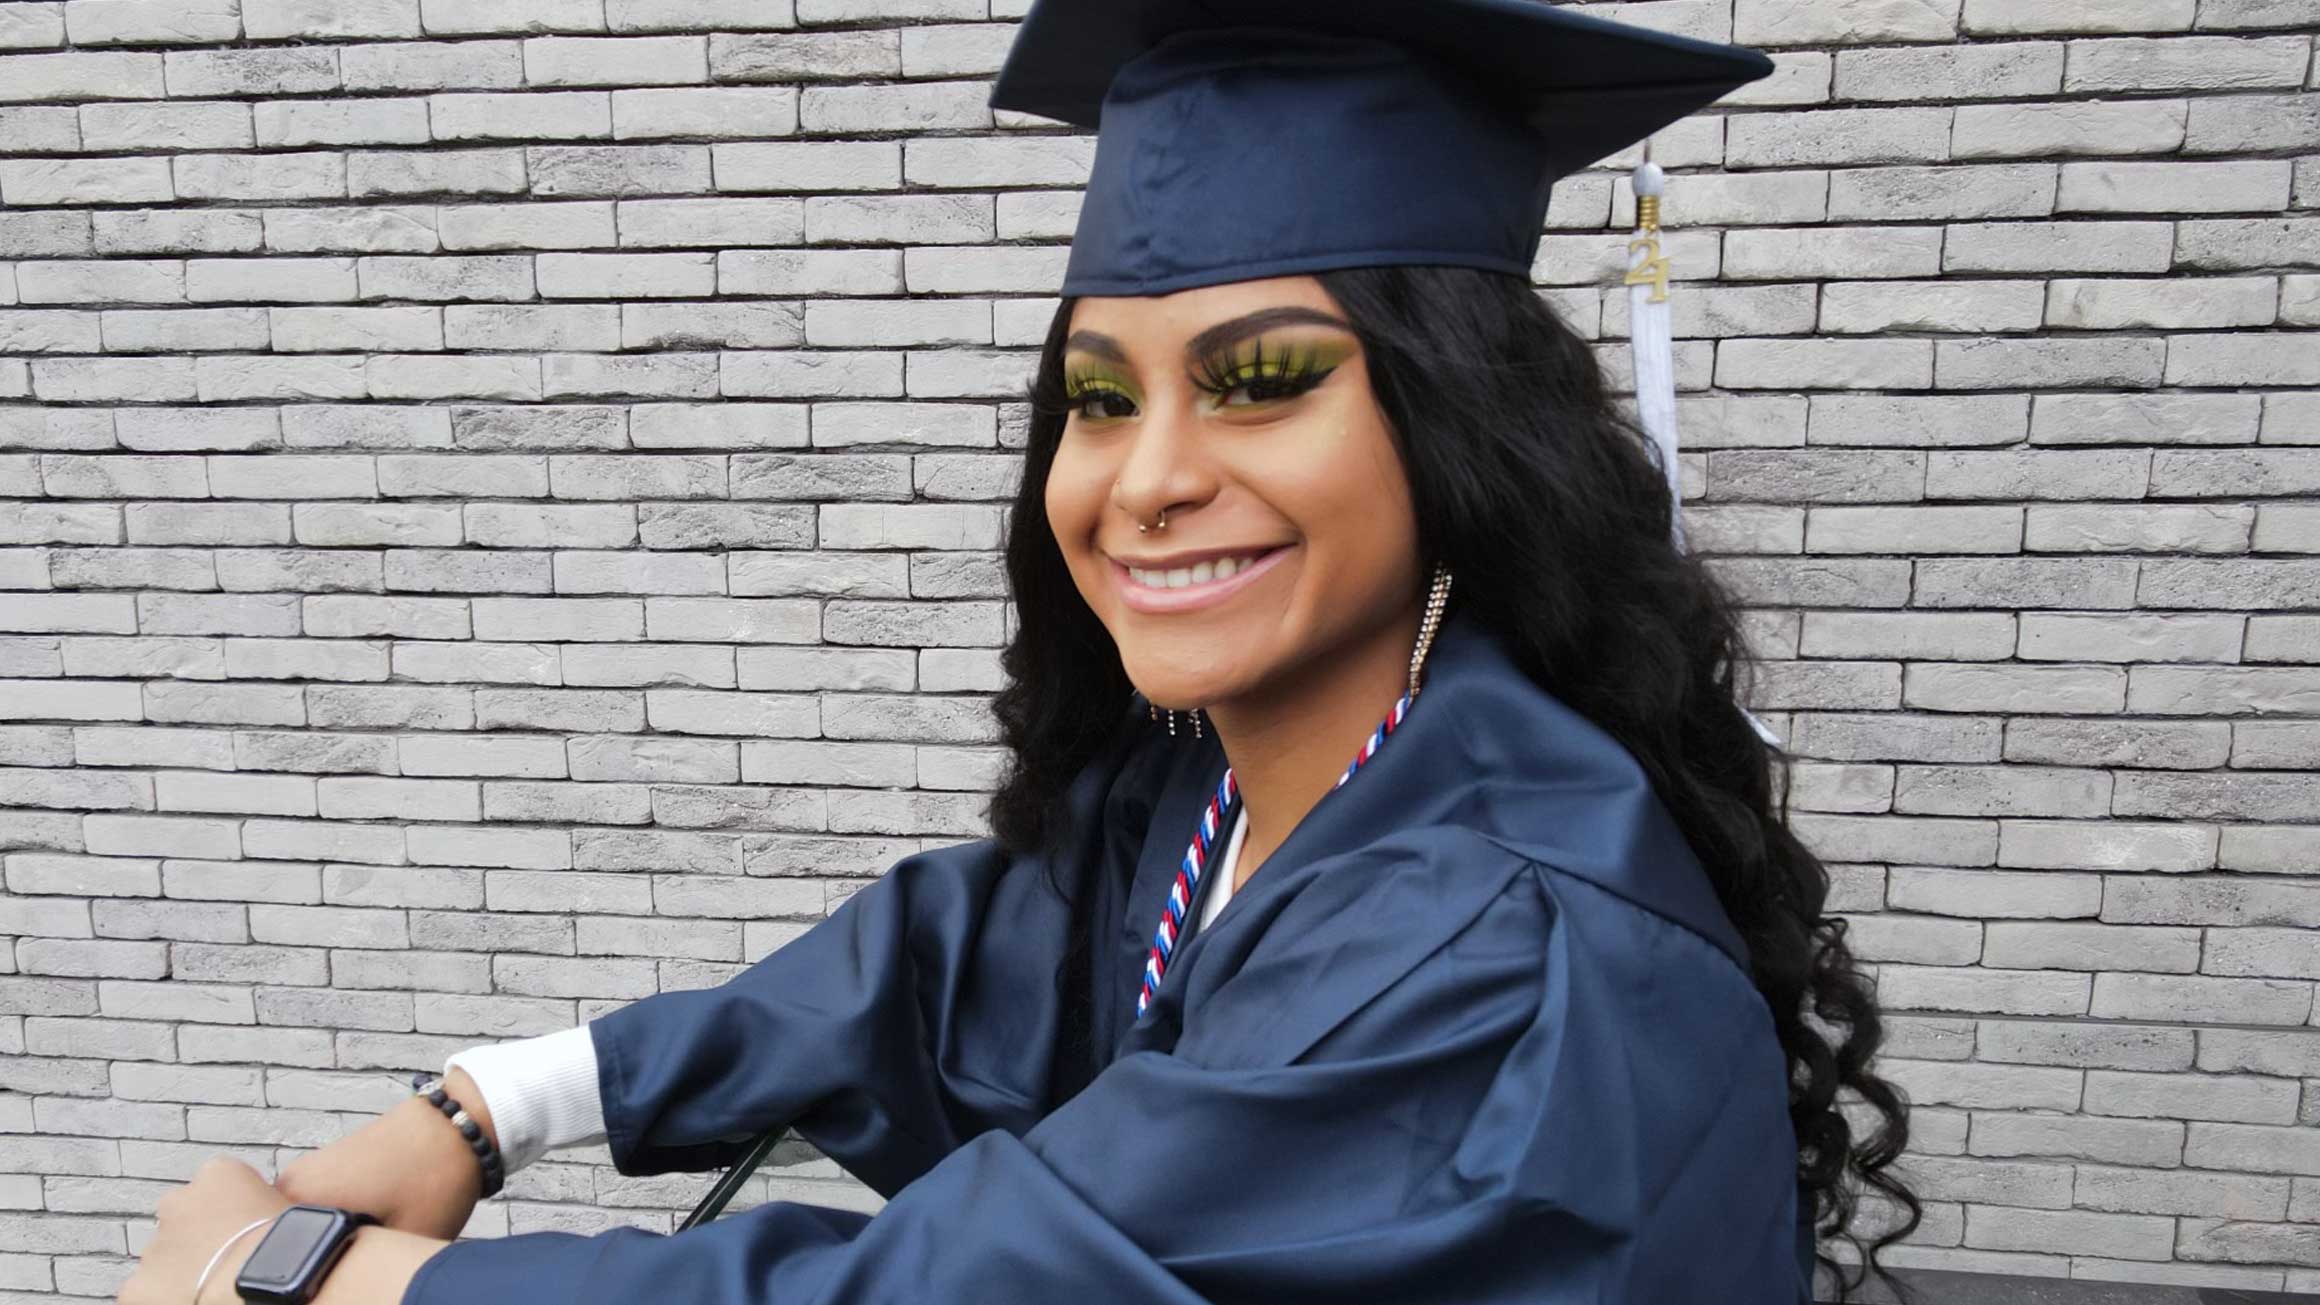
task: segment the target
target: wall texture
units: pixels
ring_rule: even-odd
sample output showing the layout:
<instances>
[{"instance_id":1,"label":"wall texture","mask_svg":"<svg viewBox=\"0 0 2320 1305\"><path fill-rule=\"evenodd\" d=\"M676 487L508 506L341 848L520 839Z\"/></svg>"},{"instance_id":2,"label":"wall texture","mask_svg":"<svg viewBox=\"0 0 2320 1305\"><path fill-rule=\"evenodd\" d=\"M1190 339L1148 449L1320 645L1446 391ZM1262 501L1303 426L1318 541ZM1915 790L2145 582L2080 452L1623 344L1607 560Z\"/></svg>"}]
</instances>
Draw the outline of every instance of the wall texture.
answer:
<instances>
[{"instance_id":1,"label":"wall texture","mask_svg":"<svg viewBox=\"0 0 2320 1305\"><path fill-rule=\"evenodd\" d=\"M1092 138L985 106L1022 0L0 0L0 1190L0 1300L112 1296L162 1191L221 1149L264 1167L354 1127L453 1048L568 1026L649 992L720 982L916 848L976 836L998 759L985 706L1008 616L996 550L1026 413L1014 400L1053 306ZM1751 704L1804 755L1794 800L1893 1017L1887 1070L1918 1102L1911 1167L1930 1213L1899 1264L2318 1291L2320 1287L2320 166L2319 0L1650 0L1591 12L1773 52L1779 72L1663 133L1690 535L1748 603L1764 663ZM1558 185L1535 279L1622 377L1627 152ZM479 1210L471 1232L669 1225L704 1182L621 1179L597 1150L559 1152ZM876 1197L797 1143L753 1193L874 1207Z\"/></svg>"}]
</instances>

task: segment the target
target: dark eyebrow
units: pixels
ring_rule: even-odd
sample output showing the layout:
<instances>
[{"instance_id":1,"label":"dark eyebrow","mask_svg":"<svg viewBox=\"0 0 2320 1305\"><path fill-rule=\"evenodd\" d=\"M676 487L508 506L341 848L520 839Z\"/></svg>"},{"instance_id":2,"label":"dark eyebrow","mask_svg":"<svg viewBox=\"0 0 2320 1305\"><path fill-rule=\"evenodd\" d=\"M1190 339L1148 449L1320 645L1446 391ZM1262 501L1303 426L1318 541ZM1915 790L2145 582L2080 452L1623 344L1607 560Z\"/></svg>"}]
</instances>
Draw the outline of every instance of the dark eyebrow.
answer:
<instances>
[{"instance_id":1,"label":"dark eyebrow","mask_svg":"<svg viewBox=\"0 0 2320 1305\"><path fill-rule=\"evenodd\" d=\"M1192 337L1185 347L1185 358L1196 360L1216 353L1243 339L1276 326L1291 324L1318 324L1352 332L1350 324L1334 315L1304 306L1278 306L1260 310L1208 327ZM1065 342L1065 352L1083 351L1115 364L1126 365L1128 359L1118 341L1111 336L1090 330L1072 332Z\"/></svg>"}]
</instances>

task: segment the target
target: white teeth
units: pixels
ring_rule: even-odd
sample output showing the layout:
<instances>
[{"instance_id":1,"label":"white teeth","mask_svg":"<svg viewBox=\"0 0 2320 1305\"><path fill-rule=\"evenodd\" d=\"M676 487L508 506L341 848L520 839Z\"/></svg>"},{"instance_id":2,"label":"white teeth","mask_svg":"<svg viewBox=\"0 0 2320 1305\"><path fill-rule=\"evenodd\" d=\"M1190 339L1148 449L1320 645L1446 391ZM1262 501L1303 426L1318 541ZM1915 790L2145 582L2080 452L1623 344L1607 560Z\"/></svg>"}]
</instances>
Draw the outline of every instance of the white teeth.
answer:
<instances>
[{"instance_id":1,"label":"white teeth","mask_svg":"<svg viewBox=\"0 0 2320 1305\"><path fill-rule=\"evenodd\" d=\"M1138 585L1154 588L1179 588L1226 579L1253 564L1261 554L1253 554L1244 557L1213 559L1201 562L1191 567L1158 571L1129 567L1128 574Z\"/></svg>"}]
</instances>

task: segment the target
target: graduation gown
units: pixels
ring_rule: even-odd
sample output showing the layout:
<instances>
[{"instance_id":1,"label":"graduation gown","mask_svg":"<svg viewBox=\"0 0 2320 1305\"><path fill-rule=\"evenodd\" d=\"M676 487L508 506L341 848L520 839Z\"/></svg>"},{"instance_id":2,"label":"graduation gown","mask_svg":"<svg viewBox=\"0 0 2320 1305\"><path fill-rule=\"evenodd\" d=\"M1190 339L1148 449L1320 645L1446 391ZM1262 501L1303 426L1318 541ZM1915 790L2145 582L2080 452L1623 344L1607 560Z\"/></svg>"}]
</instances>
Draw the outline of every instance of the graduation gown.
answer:
<instances>
[{"instance_id":1,"label":"graduation gown","mask_svg":"<svg viewBox=\"0 0 2320 1305\"><path fill-rule=\"evenodd\" d=\"M1055 855L1012 856L989 839L909 855L809 931L718 988L657 994L591 1022L608 1145L619 1173L645 1175L730 1165L762 1131L788 1125L888 1199L876 1214L777 1200L679 1234L538 1232L452 1244L422 1266L403 1305L661 1301L721 1305L972 1305L1414 1302L1626 1302L1790 1305L1809 1299L1811 1236L1799 1200L1785 1061L1738 939L1700 866L1628 752L1522 674L1484 626L1455 612L1440 627L1419 699L1378 753L1306 815L1213 924L1180 940L1150 1011L1137 1020L1133 1003L1165 894L1226 761L1214 737L1171 736L1136 713L1069 788L1069 840ZM1076 911L1052 888L1050 870L1082 898Z\"/></svg>"}]
</instances>

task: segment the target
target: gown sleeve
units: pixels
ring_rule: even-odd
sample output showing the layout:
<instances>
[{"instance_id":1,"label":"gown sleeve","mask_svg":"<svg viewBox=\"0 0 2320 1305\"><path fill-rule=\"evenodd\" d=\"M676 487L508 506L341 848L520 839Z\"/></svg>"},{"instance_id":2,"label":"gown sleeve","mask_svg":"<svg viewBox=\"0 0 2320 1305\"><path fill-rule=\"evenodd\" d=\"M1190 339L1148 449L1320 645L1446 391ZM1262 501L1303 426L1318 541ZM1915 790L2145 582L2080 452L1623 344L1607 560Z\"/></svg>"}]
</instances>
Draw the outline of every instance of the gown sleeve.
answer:
<instances>
[{"instance_id":1,"label":"gown sleeve","mask_svg":"<svg viewBox=\"0 0 2320 1305\"><path fill-rule=\"evenodd\" d=\"M1021 1132L1094 1072L1084 1006L1067 995L1086 982L1058 962L1110 941L1098 923L1118 900L1099 869L1132 854L1149 822L1153 767L1168 758L1141 730L1128 729L1077 774L1066 792L1063 842L1044 853L1012 853L990 837L915 853L850 895L829 916L720 986L649 996L589 1021L604 1135L620 1173L635 1175L701 1171L732 1165L766 1132L789 1127L888 1198L976 1133L998 1126Z\"/></svg>"},{"instance_id":2,"label":"gown sleeve","mask_svg":"<svg viewBox=\"0 0 2320 1305\"><path fill-rule=\"evenodd\" d=\"M779 1200L673 1236L622 1228L591 1236L544 1231L449 1245L421 1267L403 1305L529 1298L589 1305L660 1298L698 1305L958 1305L1093 1300L1129 1305L1200 1305L1204 1302L1571 1302L1630 1299L1796 1305L1788 1206L1714 1217L1715 1256L1697 1253L1702 1227L1643 1227L1663 1192L1643 1189L1635 1174L1665 1170L1682 1206L1719 1207L1734 1194L1730 1151L1706 1146L1675 1164L1635 1154L1658 1130L1631 1119L1638 1065L1617 1057L1583 1066L1574 1057L1622 1045L1583 975L1589 945L1567 930L1539 869L1509 857L1457 869L1498 883L1452 921L1428 920L1423 955L1321 883L1267 923L1256 946L1182 1013L1182 1032L1170 1049L1128 1050L1060 1106L1028 1122L988 1108L966 1048L937 1049L945 1074L882 1079L920 1030L850 1021L846 1002L893 970L863 970L816 985L805 971L760 969L686 1002L685 1019L717 1019L732 1037L686 1037L640 1019L600 1033L614 1161L624 1174L713 1161L738 1149L741 1134L805 1100L844 1100L843 1117L880 1144L858 1154L886 1182L924 1163L875 1215ZM860 897L839 935L876 948L910 942L906 918L888 899ZM1727 1052L1758 1032L1727 1009L1696 1008L1703 1057ZM1714 1116L1668 1123L1686 1146L1712 1121L1740 1144L1753 1125L1709 1086ZM846 1043L811 1043L828 1055L755 1062L755 1044L836 1031ZM1039 1053L996 1018L978 1027L992 1064ZM967 877L897 877L897 891L954 891ZM739 1111L718 1104L729 1090L751 1102Z\"/></svg>"},{"instance_id":3,"label":"gown sleeve","mask_svg":"<svg viewBox=\"0 0 2320 1305\"><path fill-rule=\"evenodd\" d=\"M621 1173L696 1171L733 1163L764 1131L791 1125L862 1180L889 1198L973 1135L991 1127L1027 1128L1044 1106L1048 1063L1066 1026L1055 969L1069 915L1032 863L1018 862L989 839L912 855L849 898L830 917L722 986L650 997L592 1021L608 1142Z\"/></svg>"}]
</instances>

